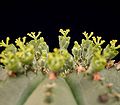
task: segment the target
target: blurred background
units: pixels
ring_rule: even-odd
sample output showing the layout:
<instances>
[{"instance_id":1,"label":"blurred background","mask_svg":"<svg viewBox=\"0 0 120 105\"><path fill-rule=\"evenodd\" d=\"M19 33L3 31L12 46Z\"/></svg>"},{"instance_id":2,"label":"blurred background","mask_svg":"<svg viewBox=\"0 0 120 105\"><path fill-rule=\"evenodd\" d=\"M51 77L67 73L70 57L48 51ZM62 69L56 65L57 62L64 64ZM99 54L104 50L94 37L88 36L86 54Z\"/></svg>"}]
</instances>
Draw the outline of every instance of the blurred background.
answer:
<instances>
[{"instance_id":1,"label":"blurred background","mask_svg":"<svg viewBox=\"0 0 120 105\"><path fill-rule=\"evenodd\" d=\"M90 0L89 1L83 0L74 1L60 0L62 1L55 0L57 1L49 0L33 0L29 1L25 0L24 2L15 0L12 4L11 0L3 3L0 3L0 33L0 40L4 39L8 36L12 37L11 38L11 42L14 42L14 39L19 37L21 36L25 36L27 32L36 31L34 32L42 31L41 37L42 36L43 36L50 47L50 51L52 51L54 47L59 47L58 44L58 35L60 35L59 30L60 28L67 29L69 28L71 31L68 36L71 36L71 43L69 47L69 52L72 47L73 43L76 39L80 44L82 38L84 38L83 34L81 33L85 31L90 32L94 32L95 37L96 36L102 36L106 41L106 42L103 47L105 47L108 42L113 39L117 39L118 40L118 44L120 44L120 10L119 3L114 1L104 2L97 0L96 1ZM120 61L120 54L115 58Z\"/></svg>"}]
</instances>

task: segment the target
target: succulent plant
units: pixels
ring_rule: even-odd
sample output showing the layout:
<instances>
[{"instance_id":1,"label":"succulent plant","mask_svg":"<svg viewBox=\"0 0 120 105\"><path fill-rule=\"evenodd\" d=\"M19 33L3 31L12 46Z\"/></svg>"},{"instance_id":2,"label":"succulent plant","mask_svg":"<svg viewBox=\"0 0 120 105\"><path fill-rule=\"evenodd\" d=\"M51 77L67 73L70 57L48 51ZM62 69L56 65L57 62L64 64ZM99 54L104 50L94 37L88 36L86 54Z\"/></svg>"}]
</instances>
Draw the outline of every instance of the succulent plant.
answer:
<instances>
[{"instance_id":1,"label":"succulent plant","mask_svg":"<svg viewBox=\"0 0 120 105\"><path fill-rule=\"evenodd\" d=\"M85 39L82 39L81 45L76 40L72 49L70 54L67 49L70 43L71 37L67 36L70 31L69 29L63 30L61 28L59 32L63 35L58 36L59 42L59 48L54 48L53 52L49 52L49 47L45 41L43 37L40 37L41 33L40 31L36 36L36 32L27 33L28 36L34 39L29 42L26 42L26 37L16 39L14 44L9 44L10 39L8 36L6 39L6 43L2 40L0 43L0 47L5 47L5 49L1 52L0 57L0 105L120 105L120 62L116 63L113 59L119 52L120 45L115 46L117 40L113 40L104 48L102 48L102 44L106 41L100 39L102 38L98 36L96 37L92 35L95 33L91 32L89 36L88 33L84 32Z\"/></svg>"}]
</instances>

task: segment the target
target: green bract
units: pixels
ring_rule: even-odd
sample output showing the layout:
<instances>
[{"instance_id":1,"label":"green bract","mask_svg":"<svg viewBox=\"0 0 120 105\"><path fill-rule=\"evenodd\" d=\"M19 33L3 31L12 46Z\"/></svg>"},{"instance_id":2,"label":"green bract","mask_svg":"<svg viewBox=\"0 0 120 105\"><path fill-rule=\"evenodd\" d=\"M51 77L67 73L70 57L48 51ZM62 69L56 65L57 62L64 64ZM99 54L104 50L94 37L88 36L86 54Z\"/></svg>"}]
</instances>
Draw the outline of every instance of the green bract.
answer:
<instances>
[{"instance_id":1,"label":"green bract","mask_svg":"<svg viewBox=\"0 0 120 105\"><path fill-rule=\"evenodd\" d=\"M74 45L72 49L72 53L74 56L74 58L76 62L80 60L81 53L81 49L80 46L76 40L74 43Z\"/></svg>"}]
</instances>

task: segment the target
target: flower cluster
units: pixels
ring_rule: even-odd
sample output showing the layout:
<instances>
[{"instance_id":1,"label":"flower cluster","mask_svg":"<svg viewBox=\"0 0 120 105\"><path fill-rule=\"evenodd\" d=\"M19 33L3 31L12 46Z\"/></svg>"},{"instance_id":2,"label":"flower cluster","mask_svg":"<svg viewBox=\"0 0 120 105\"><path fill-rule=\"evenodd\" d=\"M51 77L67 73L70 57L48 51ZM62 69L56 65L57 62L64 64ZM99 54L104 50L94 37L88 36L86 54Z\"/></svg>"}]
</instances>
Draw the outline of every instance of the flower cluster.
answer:
<instances>
[{"instance_id":1,"label":"flower cluster","mask_svg":"<svg viewBox=\"0 0 120 105\"><path fill-rule=\"evenodd\" d=\"M46 54L48 51L48 47L43 37L40 37L40 39L37 38L40 36L40 32L39 31L37 36L35 36L35 32L31 32L31 35L30 33L26 34L34 39L35 40L32 40L28 43L26 43L26 37L23 37L21 41L21 38L16 39L15 44L16 42L16 46L13 44L9 44L9 42L10 38L8 36L6 39L6 44L3 40L0 42L0 46L3 47L5 47L5 50L2 51L0 55L1 58L0 61L2 63L5 65L6 69L12 71L16 73L17 72L26 72L25 67L27 65L31 65L35 64L35 61L38 57L36 56L40 55L39 57L42 57L40 58L45 59ZM16 47L17 46L19 47Z\"/></svg>"},{"instance_id":2,"label":"flower cluster","mask_svg":"<svg viewBox=\"0 0 120 105\"><path fill-rule=\"evenodd\" d=\"M23 41L20 40L20 38L16 39L15 43L16 43L17 46L19 46L18 50L14 44L9 44L9 42L10 38L8 36L6 39L6 44L2 39L2 42L0 44L1 47L5 47L5 50L1 52L0 57L2 58L0 59L1 63L3 63L5 65L6 69L11 70L14 72L19 72L17 71L21 72L23 70L23 66L26 64L30 64L32 61L34 57L34 50L32 45L25 45L26 37L23 37Z\"/></svg>"},{"instance_id":3,"label":"flower cluster","mask_svg":"<svg viewBox=\"0 0 120 105\"><path fill-rule=\"evenodd\" d=\"M26 42L26 37L20 38L16 39L15 44L16 42L16 46L13 44L9 44L9 42L10 38L8 36L6 39L6 43L2 40L0 43L0 47L5 47L5 50L2 51L0 55L0 62L4 64L6 69L15 72L21 72L25 71L25 66L27 65L34 68L35 69L36 68L48 69L61 75L63 75L63 73L68 73L76 69L74 68L81 65L89 73L96 71L99 71L104 69L107 63L108 62L112 59L119 53L119 52L116 50L120 48L120 45L116 46L115 45L117 41L118 40L112 40L103 50L102 45L105 41L106 40L102 40L101 37L98 36L96 37L92 35L95 33L91 32L89 36L89 34L85 32L83 34L85 37L85 39L82 39L82 43L80 45L76 40L72 49L72 54L69 53L67 49L70 43L70 38L71 37L67 36L70 31L69 29L65 30L61 29L60 30L59 32L63 35L58 36L59 42L59 49L55 48L53 52L49 52L49 47L45 41L43 37L39 37L41 33L42 32L38 32L37 36L35 32L27 33L27 35L33 39L29 42Z\"/></svg>"},{"instance_id":4,"label":"flower cluster","mask_svg":"<svg viewBox=\"0 0 120 105\"><path fill-rule=\"evenodd\" d=\"M74 42L74 45L72 49L72 53L74 57L75 61L87 69L88 69L87 72L91 72L95 70L97 71L102 70L104 69L108 61L114 58L118 53L117 49L119 49L120 47L120 46L119 44L116 48L115 44L117 41L118 40L114 40L110 41L110 45L109 43L104 49L100 46L105 42L105 40L101 40L101 37L97 36L98 37L93 36L93 32L89 33L91 34L89 36L88 33L85 32L83 33L86 39L82 39L82 43L80 44L79 45L77 41ZM92 36L92 40L90 39Z\"/></svg>"},{"instance_id":5,"label":"flower cluster","mask_svg":"<svg viewBox=\"0 0 120 105\"><path fill-rule=\"evenodd\" d=\"M49 49L49 47L45 41L43 37L41 37L38 39L39 35L40 37L41 32L40 33L39 31L37 36L35 36L35 32L30 32L32 33L28 33L26 34L32 38L34 39L32 40L27 44L32 44L34 46L35 54L34 60L33 63L35 68L38 67L36 68L40 68L44 67L45 68L48 55Z\"/></svg>"}]
</instances>

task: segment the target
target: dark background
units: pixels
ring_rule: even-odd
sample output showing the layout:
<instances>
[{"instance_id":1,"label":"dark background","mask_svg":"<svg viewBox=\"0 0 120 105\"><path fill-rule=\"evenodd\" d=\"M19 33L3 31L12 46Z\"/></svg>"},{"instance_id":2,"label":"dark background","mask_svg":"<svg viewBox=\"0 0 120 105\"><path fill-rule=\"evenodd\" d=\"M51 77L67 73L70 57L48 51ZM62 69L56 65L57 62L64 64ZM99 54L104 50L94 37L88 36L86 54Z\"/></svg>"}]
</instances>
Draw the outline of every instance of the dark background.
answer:
<instances>
[{"instance_id":1,"label":"dark background","mask_svg":"<svg viewBox=\"0 0 120 105\"><path fill-rule=\"evenodd\" d=\"M93 31L96 36L101 36L107 41L106 45L109 41L109 40L116 39L118 40L118 44L120 44L120 12L119 3L115 1L108 1L108 2L104 0L104 2L98 0L94 1L93 0L85 1L87 0L69 1L65 0L63 1L55 0L57 1L49 0L33 0L29 1L25 0L24 2L15 0L17 1L11 3L11 1L2 3L0 3L0 8L1 6L0 13L0 39L4 39L8 36L12 37L11 38L11 42L15 40L14 39L19 37L20 36L25 36L27 32L36 31L34 32L42 31L41 37L42 36L43 36L50 47L51 52L54 47L58 47L58 41L59 29L62 28L64 29L69 28L71 31L69 35L72 37L70 46L69 47L69 52L73 45L73 41L76 40L80 42L83 37L82 32L86 31L89 32ZM120 56L119 54L115 59L119 60Z\"/></svg>"}]
</instances>

